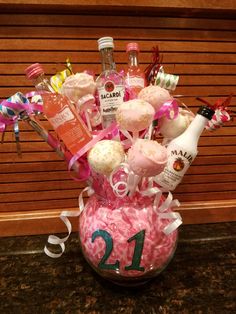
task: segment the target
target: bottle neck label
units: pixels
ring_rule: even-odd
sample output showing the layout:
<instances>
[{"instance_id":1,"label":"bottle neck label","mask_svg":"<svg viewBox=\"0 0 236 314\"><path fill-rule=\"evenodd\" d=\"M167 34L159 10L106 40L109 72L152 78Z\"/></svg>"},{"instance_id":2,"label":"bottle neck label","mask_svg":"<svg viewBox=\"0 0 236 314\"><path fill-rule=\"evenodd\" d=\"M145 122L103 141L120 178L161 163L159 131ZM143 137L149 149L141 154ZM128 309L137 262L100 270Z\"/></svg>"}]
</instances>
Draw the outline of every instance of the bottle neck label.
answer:
<instances>
[{"instance_id":1,"label":"bottle neck label","mask_svg":"<svg viewBox=\"0 0 236 314\"><path fill-rule=\"evenodd\" d=\"M69 107L70 106L65 106L62 110L57 113L54 117L48 119L51 124L52 125L54 129L56 129L60 126L67 122L75 119L75 117L73 113Z\"/></svg>"},{"instance_id":2,"label":"bottle neck label","mask_svg":"<svg viewBox=\"0 0 236 314\"><path fill-rule=\"evenodd\" d=\"M114 115L119 105L123 102L124 96L124 86L122 85L116 85L111 81L107 81L103 87L98 88L99 99L100 103L101 113L103 115Z\"/></svg>"}]
</instances>

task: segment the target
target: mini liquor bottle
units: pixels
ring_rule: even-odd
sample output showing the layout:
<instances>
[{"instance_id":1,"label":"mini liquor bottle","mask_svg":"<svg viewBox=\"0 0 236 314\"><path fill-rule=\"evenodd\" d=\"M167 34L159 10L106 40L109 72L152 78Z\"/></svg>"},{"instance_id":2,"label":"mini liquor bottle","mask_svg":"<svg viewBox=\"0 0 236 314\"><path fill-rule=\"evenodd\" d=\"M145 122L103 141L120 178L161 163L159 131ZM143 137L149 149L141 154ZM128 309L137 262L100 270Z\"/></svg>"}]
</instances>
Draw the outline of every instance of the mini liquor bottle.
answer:
<instances>
[{"instance_id":1,"label":"mini liquor bottle","mask_svg":"<svg viewBox=\"0 0 236 314\"><path fill-rule=\"evenodd\" d=\"M184 175L195 158L198 152L197 148L199 138L209 120L211 120L215 111L206 106L202 106L198 111L197 114L191 123L188 127L182 134L171 141L167 147L168 157L167 165L162 173L156 177L156 182L167 190L174 190L181 181Z\"/></svg>"},{"instance_id":2,"label":"mini liquor bottle","mask_svg":"<svg viewBox=\"0 0 236 314\"><path fill-rule=\"evenodd\" d=\"M46 76L45 75L43 68L40 63L35 63L25 69L25 73L27 78L33 82L33 84L38 91L44 90L43 91L55 92Z\"/></svg>"},{"instance_id":3,"label":"mini liquor bottle","mask_svg":"<svg viewBox=\"0 0 236 314\"><path fill-rule=\"evenodd\" d=\"M116 71L115 63L113 57L113 53L114 45L112 37L103 37L98 40L98 47L101 54L102 66L102 72L99 76L96 81L99 101L103 127L105 128L111 124L115 119L115 114L117 109L119 105L123 102L125 89L124 88L124 80L122 76Z\"/></svg>"},{"instance_id":4,"label":"mini liquor bottle","mask_svg":"<svg viewBox=\"0 0 236 314\"><path fill-rule=\"evenodd\" d=\"M45 115L59 137L63 142L67 148L73 155L75 154L92 139L91 135L85 124L72 106L69 100L66 96L60 94L52 93L42 94L44 113Z\"/></svg>"},{"instance_id":5,"label":"mini liquor bottle","mask_svg":"<svg viewBox=\"0 0 236 314\"><path fill-rule=\"evenodd\" d=\"M126 47L126 51L128 54L129 61L128 62L128 67L126 75L125 82L127 86L130 90L130 99L134 99L137 98L138 93L145 87L145 76L144 72L140 69L138 59L139 47L137 43L128 43Z\"/></svg>"}]
</instances>

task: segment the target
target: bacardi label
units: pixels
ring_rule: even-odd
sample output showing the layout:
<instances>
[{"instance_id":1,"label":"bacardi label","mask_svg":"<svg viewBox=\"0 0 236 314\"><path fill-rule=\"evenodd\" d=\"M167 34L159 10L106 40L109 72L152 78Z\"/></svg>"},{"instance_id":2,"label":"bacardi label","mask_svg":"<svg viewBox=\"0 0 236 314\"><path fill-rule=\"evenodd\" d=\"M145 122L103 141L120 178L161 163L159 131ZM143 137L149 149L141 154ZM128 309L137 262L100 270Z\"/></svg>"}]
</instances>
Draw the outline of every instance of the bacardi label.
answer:
<instances>
[{"instance_id":1,"label":"bacardi label","mask_svg":"<svg viewBox=\"0 0 236 314\"><path fill-rule=\"evenodd\" d=\"M107 81L104 86L103 86L98 89L99 99L100 103L101 113L103 116L108 115L115 115L116 110L123 101L124 97L124 86L122 85L116 85L111 81Z\"/></svg>"}]
</instances>

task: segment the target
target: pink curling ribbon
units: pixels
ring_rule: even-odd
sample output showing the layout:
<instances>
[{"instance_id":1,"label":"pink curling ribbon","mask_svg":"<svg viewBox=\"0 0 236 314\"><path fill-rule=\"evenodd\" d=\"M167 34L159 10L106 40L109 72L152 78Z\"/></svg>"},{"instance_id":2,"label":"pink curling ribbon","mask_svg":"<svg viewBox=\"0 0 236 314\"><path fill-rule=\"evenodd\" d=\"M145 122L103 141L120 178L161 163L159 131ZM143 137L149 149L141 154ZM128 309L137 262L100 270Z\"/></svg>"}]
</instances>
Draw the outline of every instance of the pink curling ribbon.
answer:
<instances>
[{"instance_id":1,"label":"pink curling ribbon","mask_svg":"<svg viewBox=\"0 0 236 314\"><path fill-rule=\"evenodd\" d=\"M6 118L1 115L0 116L0 132L4 132L7 126L9 125L13 125L16 119L16 117L12 118L13 119Z\"/></svg>"},{"instance_id":2,"label":"pink curling ribbon","mask_svg":"<svg viewBox=\"0 0 236 314\"><path fill-rule=\"evenodd\" d=\"M156 120L164 116L171 120L176 118L178 115L179 111L179 107L177 101L174 99L171 100L166 102L165 102L156 113L154 117L154 120Z\"/></svg>"}]
</instances>

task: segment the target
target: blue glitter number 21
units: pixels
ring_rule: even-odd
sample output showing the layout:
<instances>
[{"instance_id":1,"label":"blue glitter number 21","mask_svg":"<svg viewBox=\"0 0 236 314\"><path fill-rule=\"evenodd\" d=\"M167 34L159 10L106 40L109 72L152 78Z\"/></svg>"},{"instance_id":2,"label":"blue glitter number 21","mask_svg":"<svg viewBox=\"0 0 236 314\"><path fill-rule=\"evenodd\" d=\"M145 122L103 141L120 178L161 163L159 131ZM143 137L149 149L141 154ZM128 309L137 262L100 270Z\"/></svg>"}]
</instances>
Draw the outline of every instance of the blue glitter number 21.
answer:
<instances>
[{"instance_id":1,"label":"blue glitter number 21","mask_svg":"<svg viewBox=\"0 0 236 314\"><path fill-rule=\"evenodd\" d=\"M105 269L114 270L119 269L120 265L120 263L118 259L114 264L110 264L106 263L107 260L112 252L113 248L113 240L109 232L99 229L92 233L92 243L94 242L97 237L102 237L104 240L106 245L105 252L103 256L98 265L99 269ZM135 241L135 245L134 252L131 265L127 266L125 266L125 270L132 270L145 271L144 267L141 267L140 265L143 248L145 235L145 230L142 230L127 240L128 243Z\"/></svg>"}]
</instances>

